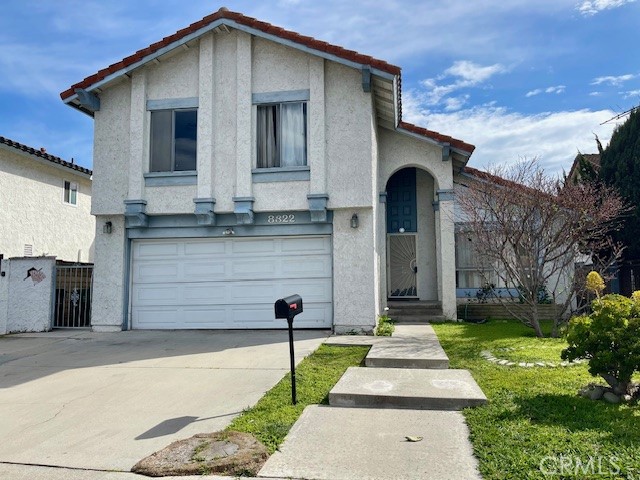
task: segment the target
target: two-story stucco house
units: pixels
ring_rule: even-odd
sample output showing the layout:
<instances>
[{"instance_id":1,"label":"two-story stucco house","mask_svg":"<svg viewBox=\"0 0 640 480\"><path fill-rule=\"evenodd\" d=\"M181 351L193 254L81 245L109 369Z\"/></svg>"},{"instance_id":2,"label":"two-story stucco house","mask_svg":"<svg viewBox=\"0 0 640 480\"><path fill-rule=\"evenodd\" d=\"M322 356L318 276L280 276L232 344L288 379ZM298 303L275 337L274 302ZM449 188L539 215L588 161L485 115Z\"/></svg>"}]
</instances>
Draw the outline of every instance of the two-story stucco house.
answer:
<instances>
[{"instance_id":1,"label":"two-story stucco house","mask_svg":"<svg viewBox=\"0 0 640 480\"><path fill-rule=\"evenodd\" d=\"M82 167L49 154L43 149L36 149L0 136L0 253L6 258L28 256L54 256L61 260L76 262L92 261L95 226L95 220L91 213L91 170Z\"/></svg>"},{"instance_id":2,"label":"two-story stucco house","mask_svg":"<svg viewBox=\"0 0 640 480\"><path fill-rule=\"evenodd\" d=\"M93 213L97 219L92 325L95 330L162 328L281 328L285 324L274 319L273 302L285 294L300 293L304 302L304 314L296 317L296 327L333 328L336 332L371 331L389 299L402 298L437 302L447 317L456 316L456 297L452 176L464 166L475 147L462 141L401 121L400 67L223 9L87 78L60 94L65 103L95 118ZM103 233L103 224L111 222L111 233Z\"/></svg>"}]
</instances>

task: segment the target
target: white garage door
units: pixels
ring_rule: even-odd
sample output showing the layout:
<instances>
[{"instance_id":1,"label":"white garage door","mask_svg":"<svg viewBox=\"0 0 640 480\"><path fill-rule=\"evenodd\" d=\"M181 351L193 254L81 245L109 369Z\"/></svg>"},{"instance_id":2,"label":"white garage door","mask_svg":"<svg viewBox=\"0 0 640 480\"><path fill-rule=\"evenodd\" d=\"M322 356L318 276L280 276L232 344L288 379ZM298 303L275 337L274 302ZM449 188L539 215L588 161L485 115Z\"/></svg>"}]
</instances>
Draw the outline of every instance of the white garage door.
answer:
<instances>
[{"instance_id":1,"label":"white garage door","mask_svg":"<svg viewBox=\"0 0 640 480\"><path fill-rule=\"evenodd\" d=\"M308 237L183 239L159 240L135 240L132 246L132 287L131 296L132 326L136 329L209 329L286 328L286 320L274 320L273 303L279 298L296 293L302 295L304 312L295 318L294 326L301 328L330 328L332 323L332 284L331 245L329 236Z\"/></svg>"}]
</instances>

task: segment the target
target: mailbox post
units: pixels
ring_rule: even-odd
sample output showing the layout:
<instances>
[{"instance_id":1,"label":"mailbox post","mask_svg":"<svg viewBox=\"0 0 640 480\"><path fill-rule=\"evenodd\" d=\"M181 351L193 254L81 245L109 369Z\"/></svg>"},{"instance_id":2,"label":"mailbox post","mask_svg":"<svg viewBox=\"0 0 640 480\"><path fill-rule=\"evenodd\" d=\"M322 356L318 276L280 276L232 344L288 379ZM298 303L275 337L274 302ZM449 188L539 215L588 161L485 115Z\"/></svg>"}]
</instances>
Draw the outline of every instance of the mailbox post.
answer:
<instances>
[{"instance_id":1,"label":"mailbox post","mask_svg":"<svg viewBox=\"0 0 640 480\"><path fill-rule=\"evenodd\" d=\"M303 304L301 296L296 294L277 300L274 305L275 315L275 319L282 319L286 318L288 323L289 343L290 358L291 378L292 404L297 404L296 393L295 364L293 336L293 320L295 316L303 312Z\"/></svg>"}]
</instances>

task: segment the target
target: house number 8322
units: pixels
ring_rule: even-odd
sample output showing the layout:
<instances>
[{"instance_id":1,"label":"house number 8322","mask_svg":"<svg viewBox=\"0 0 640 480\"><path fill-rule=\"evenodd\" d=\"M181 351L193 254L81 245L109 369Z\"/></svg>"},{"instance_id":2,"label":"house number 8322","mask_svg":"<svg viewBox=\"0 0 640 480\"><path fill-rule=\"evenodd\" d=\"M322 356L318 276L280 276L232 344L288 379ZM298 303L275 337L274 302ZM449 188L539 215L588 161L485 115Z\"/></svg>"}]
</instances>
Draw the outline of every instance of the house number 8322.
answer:
<instances>
[{"instance_id":1,"label":"house number 8322","mask_svg":"<svg viewBox=\"0 0 640 480\"><path fill-rule=\"evenodd\" d=\"M282 215L269 215L267 219L268 223L295 223L295 214L286 214Z\"/></svg>"}]
</instances>

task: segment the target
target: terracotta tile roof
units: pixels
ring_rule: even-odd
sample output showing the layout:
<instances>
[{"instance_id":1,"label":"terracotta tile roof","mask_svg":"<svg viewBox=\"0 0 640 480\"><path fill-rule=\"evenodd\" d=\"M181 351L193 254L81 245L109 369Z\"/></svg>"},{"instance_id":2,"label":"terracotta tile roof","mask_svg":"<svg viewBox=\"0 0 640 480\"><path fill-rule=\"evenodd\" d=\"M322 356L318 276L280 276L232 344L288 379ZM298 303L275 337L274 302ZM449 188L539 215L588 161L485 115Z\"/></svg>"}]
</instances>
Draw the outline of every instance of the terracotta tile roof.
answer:
<instances>
[{"instance_id":1,"label":"terracotta tile roof","mask_svg":"<svg viewBox=\"0 0 640 480\"><path fill-rule=\"evenodd\" d=\"M470 154L475 150L475 146L458 139L445 135L439 133L407 122L401 121L398 126L398 127L419 135L433 139L441 143L448 143L453 147L461 150Z\"/></svg>"},{"instance_id":2,"label":"terracotta tile roof","mask_svg":"<svg viewBox=\"0 0 640 480\"><path fill-rule=\"evenodd\" d=\"M61 98L65 100L73 96L76 89L86 89L110 75L127 68L162 49L207 26L216 21L226 19L236 23L304 46L317 51L327 53L351 62L369 66L397 77L397 105L400 127L419 135L441 142L450 143L453 147L472 154L475 147L460 140L401 121L402 114L401 91L401 68L387 62L335 45L290 31L222 7L217 11L163 39L105 68L75 84L60 94Z\"/></svg>"},{"instance_id":3,"label":"terracotta tile roof","mask_svg":"<svg viewBox=\"0 0 640 480\"><path fill-rule=\"evenodd\" d=\"M216 12L143 49L139 50L126 58L105 68L77 83L60 94L63 101L75 94L75 89L85 89L114 73L131 65L167 46L201 29L218 20L225 19L233 21L241 25L261 31L315 50L328 53L352 62L370 66L393 75L400 75L400 68L378 59L322 41L287 30L242 14L222 8Z\"/></svg>"},{"instance_id":4,"label":"terracotta tile roof","mask_svg":"<svg viewBox=\"0 0 640 480\"><path fill-rule=\"evenodd\" d=\"M6 145L20 151L43 159L70 169L87 175L92 175L92 170L80 166L74 163L66 161L56 156L48 154L43 148L39 149L36 149L4 137L0 135L0 144Z\"/></svg>"}]
</instances>

